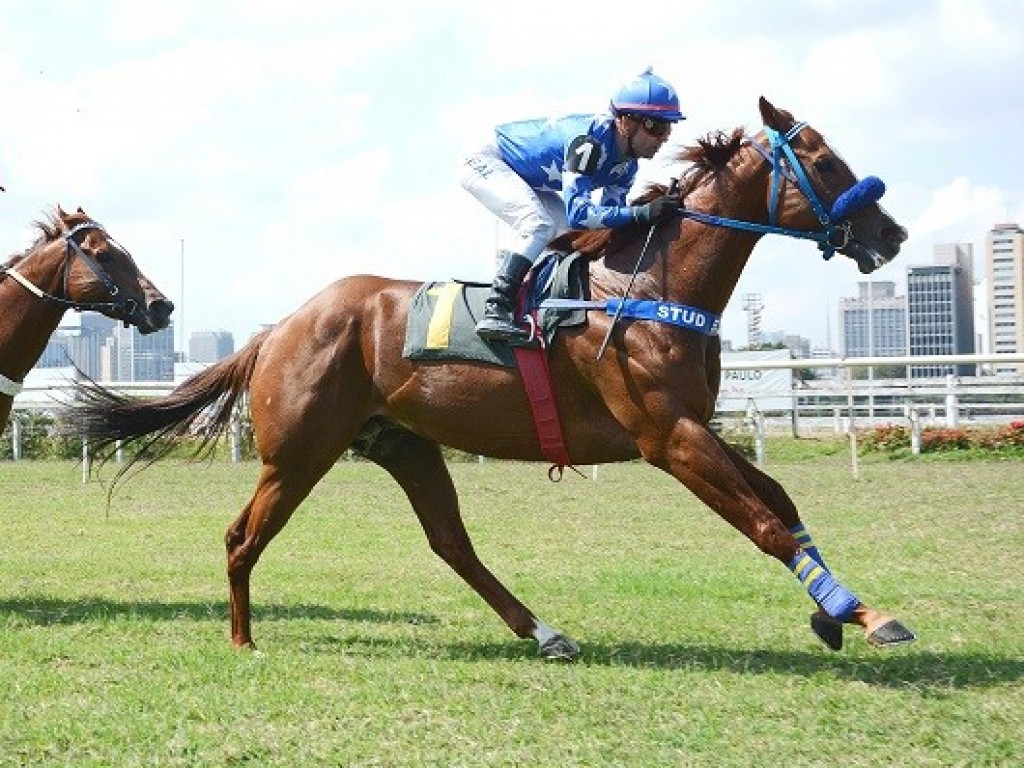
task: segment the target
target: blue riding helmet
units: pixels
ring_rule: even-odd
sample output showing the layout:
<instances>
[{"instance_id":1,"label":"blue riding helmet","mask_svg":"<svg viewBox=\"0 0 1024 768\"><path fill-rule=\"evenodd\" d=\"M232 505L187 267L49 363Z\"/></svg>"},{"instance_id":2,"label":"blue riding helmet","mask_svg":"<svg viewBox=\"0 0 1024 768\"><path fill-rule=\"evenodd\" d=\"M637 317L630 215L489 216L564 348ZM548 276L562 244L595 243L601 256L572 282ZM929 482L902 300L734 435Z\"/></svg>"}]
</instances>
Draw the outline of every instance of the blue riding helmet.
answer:
<instances>
[{"instance_id":1,"label":"blue riding helmet","mask_svg":"<svg viewBox=\"0 0 1024 768\"><path fill-rule=\"evenodd\" d=\"M685 118L680 111L678 98L675 90L668 82L654 74L651 68L647 68L643 73L616 91L611 100L611 110L614 115L626 114L653 118L673 122L677 122Z\"/></svg>"}]
</instances>

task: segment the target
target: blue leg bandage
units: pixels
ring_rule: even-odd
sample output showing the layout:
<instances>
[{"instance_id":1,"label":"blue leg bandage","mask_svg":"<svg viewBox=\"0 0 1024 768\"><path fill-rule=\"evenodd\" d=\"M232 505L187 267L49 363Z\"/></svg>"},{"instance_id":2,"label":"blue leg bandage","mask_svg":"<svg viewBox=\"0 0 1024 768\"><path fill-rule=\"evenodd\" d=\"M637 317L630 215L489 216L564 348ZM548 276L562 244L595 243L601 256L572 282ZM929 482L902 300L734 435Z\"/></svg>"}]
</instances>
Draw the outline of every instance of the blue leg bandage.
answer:
<instances>
[{"instance_id":1,"label":"blue leg bandage","mask_svg":"<svg viewBox=\"0 0 1024 768\"><path fill-rule=\"evenodd\" d=\"M815 560L820 566L825 566L824 560L814 543L810 534L802 523L797 524L789 529L789 530L803 550Z\"/></svg>"},{"instance_id":2,"label":"blue leg bandage","mask_svg":"<svg viewBox=\"0 0 1024 768\"><path fill-rule=\"evenodd\" d=\"M804 550L800 550L789 564L789 568L797 577L817 604L830 616L841 621L848 620L859 603L857 598L837 581L827 569L819 563Z\"/></svg>"}]
</instances>

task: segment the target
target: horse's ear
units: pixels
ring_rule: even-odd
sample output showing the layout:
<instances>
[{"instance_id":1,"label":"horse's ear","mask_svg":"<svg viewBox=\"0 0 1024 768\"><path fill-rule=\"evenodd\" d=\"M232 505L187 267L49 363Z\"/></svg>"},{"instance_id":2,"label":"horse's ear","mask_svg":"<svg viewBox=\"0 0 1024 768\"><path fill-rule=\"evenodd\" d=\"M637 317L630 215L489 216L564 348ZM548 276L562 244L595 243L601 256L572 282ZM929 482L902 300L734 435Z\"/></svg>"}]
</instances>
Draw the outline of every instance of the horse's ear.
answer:
<instances>
[{"instance_id":1,"label":"horse's ear","mask_svg":"<svg viewBox=\"0 0 1024 768\"><path fill-rule=\"evenodd\" d=\"M61 220L65 220L67 217L66 213L58 203L56 210L58 216Z\"/></svg>"},{"instance_id":2,"label":"horse's ear","mask_svg":"<svg viewBox=\"0 0 1024 768\"><path fill-rule=\"evenodd\" d=\"M759 108L764 125L784 134L795 122L793 117L789 112L777 108L773 105L762 95L759 100Z\"/></svg>"}]
</instances>

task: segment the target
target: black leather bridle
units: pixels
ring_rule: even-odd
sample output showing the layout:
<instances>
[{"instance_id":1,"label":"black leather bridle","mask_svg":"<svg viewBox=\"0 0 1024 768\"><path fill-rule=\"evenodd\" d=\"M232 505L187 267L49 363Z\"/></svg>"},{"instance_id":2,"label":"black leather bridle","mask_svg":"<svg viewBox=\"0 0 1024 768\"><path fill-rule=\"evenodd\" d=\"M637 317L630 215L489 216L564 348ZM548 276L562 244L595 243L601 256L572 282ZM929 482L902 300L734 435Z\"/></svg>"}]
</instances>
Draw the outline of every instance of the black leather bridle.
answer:
<instances>
[{"instance_id":1,"label":"black leather bridle","mask_svg":"<svg viewBox=\"0 0 1024 768\"><path fill-rule=\"evenodd\" d=\"M103 233L107 239L127 254L127 251L113 240L101 225L94 221L88 220L63 231L65 246L61 295L57 295L46 292L27 279L13 266L0 266L0 276L8 275L37 297L65 308L80 311L96 311L111 314L121 319L127 325L128 319L138 310L138 302L134 299L121 297L120 289L98 262L83 249L75 239L79 233L91 230L97 230ZM77 301L69 297L68 286L73 261L76 256L86 265L110 296L111 301L91 302Z\"/></svg>"}]
</instances>

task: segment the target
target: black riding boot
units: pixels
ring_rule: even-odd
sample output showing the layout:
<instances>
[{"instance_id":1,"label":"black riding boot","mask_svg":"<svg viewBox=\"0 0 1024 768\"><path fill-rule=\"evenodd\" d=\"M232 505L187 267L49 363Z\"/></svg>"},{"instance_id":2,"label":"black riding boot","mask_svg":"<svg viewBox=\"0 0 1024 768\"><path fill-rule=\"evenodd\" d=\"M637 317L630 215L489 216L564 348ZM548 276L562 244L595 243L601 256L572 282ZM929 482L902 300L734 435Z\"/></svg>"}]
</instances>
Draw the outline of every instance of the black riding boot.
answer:
<instances>
[{"instance_id":1,"label":"black riding boot","mask_svg":"<svg viewBox=\"0 0 1024 768\"><path fill-rule=\"evenodd\" d=\"M516 298L521 282L532 265L531 261L523 256L506 251L503 260L493 281L491 291L485 303L483 319L477 324L475 330L480 337L488 340L525 341L529 336L528 332L516 325L513 316Z\"/></svg>"}]
</instances>

